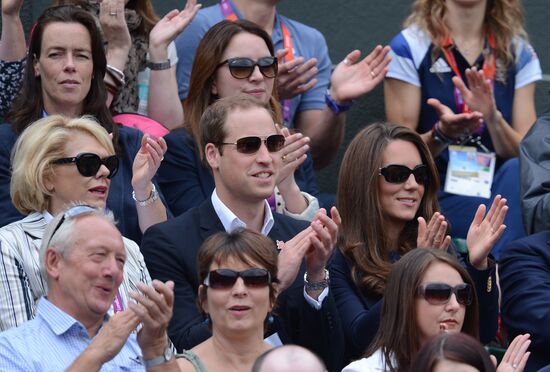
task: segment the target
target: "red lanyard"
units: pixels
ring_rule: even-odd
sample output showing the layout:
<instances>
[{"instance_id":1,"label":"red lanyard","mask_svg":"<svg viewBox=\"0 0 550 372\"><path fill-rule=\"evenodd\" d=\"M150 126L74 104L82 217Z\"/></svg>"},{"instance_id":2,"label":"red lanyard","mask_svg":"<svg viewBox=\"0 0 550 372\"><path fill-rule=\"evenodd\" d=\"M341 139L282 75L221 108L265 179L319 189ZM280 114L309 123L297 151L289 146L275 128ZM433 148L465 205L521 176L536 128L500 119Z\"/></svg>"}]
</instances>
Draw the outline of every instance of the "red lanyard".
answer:
<instances>
[{"instance_id":1,"label":"red lanyard","mask_svg":"<svg viewBox=\"0 0 550 372\"><path fill-rule=\"evenodd\" d=\"M290 31L288 29L281 19L280 20L281 28L283 36L283 46L287 51L287 53L283 59L286 62L290 61L294 59L293 48L293 44ZM232 21L239 20L236 14L233 10L229 0L220 0L220 6L225 19ZM291 100L287 99L283 101L283 117L284 121L288 124L290 120L291 110Z\"/></svg>"},{"instance_id":2,"label":"red lanyard","mask_svg":"<svg viewBox=\"0 0 550 372\"><path fill-rule=\"evenodd\" d=\"M496 45L493 34L489 32L487 38L489 48L489 52L484 57L483 68L482 66L484 77L493 83L496 71L496 59L494 51ZM456 76L461 77L452 49L454 43L449 33L447 31L447 35L443 43L442 50L446 60ZM460 112L469 113L471 111L465 102L459 90L455 86L454 91L455 102L457 108Z\"/></svg>"}]
</instances>

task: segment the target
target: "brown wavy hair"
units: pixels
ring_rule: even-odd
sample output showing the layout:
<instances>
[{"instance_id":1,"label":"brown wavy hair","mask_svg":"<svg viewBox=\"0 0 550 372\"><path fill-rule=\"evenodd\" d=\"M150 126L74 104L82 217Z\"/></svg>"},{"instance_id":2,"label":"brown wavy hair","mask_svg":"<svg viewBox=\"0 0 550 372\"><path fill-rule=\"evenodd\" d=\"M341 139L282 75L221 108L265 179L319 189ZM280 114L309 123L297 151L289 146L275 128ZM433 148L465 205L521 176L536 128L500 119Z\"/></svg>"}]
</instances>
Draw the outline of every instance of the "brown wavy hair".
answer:
<instances>
[{"instance_id":1,"label":"brown wavy hair","mask_svg":"<svg viewBox=\"0 0 550 372\"><path fill-rule=\"evenodd\" d=\"M381 310L380 325L373 341L369 347L365 355L370 356L380 348L383 352L386 364L385 370L393 372L408 370L412 360L421 348L420 338L421 332L418 326L416 307L417 291L428 268L435 262L440 262L448 265L459 273L463 281L471 286L473 292L472 303L466 307L464 322L461 331L479 340L479 316L478 301L474 283L469 274L456 259L446 252L437 249L421 248L409 252L397 262L388 278L387 288ZM392 357L396 359L397 365L393 365Z\"/></svg>"},{"instance_id":2,"label":"brown wavy hair","mask_svg":"<svg viewBox=\"0 0 550 372\"><path fill-rule=\"evenodd\" d=\"M363 293L374 293L382 295L386 286L387 278L393 265L388 256L390 251L395 250L400 254L404 254L416 247L418 223L415 217L407 223L399 237L397 246L389 246L390 239L385 228L387 222L380 203L378 182L379 176L379 169L382 165L382 155L387 145L394 140L401 140L413 143L420 153L423 164L427 164L429 177L416 217L422 216L428 221L439 208L436 194L439 187L439 178L433 159L427 146L416 132L408 128L387 123L374 123L359 132L350 144L344 156L340 169L337 196L337 204L342 220L339 237L339 246L343 254L350 262L352 278L358 289Z\"/></svg>"},{"instance_id":3,"label":"brown wavy hair","mask_svg":"<svg viewBox=\"0 0 550 372\"><path fill-rule=\"evenodd\" d=\"M505 72L507 67L513 64L514 59L512 42L513 38L518 36L528 40L527 33L524 28L524 12L519 0L487 0L484 23L485 30L493 34L496 42L495 52L497 60L503 62L503 64L497 64L497 76L506 76L499 72ZM416 0L412 6L412 12L404 23L405 27L415 24L429 34L434 45L432 52L432 60L434 60L439 56L448 27L445 23L446 9L445 0Z\"/></svg>"},{"instance_id":4,"label":"brown wavy hair","mask_svg":"<svg viewBox=\"0 0 550 372\"><path fill-rule=\"evenodd\" d=\"M274 49L271 38L264 30L254 23L246 20L231 21L223 20L208 30L200 42L195 55L190 78L189 93L184 103L184 126L193 136L196 143L200 144L200 129L199 125L201 116L209 105L216 101L219 97L211 93L215 73L225 50L234 36L241 33L249 33L258 36L264 40L271 55L274 56ZM275 78L273 90L269 103L275 115L275 123L282 123L282 118L277 92L276 80ZM202 159L204 148L198 147L199 154Z\"/></svg>"}]
</instances>

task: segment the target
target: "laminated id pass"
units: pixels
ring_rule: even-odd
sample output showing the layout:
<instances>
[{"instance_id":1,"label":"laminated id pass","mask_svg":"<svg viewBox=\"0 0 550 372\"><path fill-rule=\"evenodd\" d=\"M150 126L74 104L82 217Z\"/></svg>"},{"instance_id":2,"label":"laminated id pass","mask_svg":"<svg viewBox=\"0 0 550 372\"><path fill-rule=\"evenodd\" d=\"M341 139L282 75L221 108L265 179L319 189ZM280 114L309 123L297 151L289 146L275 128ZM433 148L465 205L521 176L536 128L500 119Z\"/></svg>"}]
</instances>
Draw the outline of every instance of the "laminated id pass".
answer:
<instances>
[{"instance_id":1,"label":"laminated id pass","mask_svg":"<svg viewBox=\"0 0 550 372\"><path fill-rule=\"evenodd\" d=\"M491 187L494 175L495 165L496 160L495 153L478 152L476 147L470 146L449 146L449 159L444 190L449 193L467 196L472 196L490 198L491 194Z\"/></svg>"}]
</instances>

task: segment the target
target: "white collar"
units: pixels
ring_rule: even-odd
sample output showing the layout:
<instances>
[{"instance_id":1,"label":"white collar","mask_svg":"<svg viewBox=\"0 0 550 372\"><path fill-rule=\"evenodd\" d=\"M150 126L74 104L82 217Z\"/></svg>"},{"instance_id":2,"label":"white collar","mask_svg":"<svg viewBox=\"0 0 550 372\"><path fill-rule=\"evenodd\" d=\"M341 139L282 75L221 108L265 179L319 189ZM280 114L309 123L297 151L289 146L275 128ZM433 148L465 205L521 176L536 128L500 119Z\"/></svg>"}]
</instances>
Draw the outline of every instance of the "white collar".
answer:
<instances>
[{"instance_id":1,"label":"white collar","mask_svg":"<svg viewBox=\"0 0 550 372\"><path fill-rule=\"evenodd\" d=\"M240 219L222 202L217 194L216 189L214 189L211 198L214 210L222 223L226 232L231 232L238 228L247 228L246 224ZM268 202L264 199L264 220L261 231L262 235L268 235L274 224L274 220L272 212Z\"/></svg>"}]
</instances>

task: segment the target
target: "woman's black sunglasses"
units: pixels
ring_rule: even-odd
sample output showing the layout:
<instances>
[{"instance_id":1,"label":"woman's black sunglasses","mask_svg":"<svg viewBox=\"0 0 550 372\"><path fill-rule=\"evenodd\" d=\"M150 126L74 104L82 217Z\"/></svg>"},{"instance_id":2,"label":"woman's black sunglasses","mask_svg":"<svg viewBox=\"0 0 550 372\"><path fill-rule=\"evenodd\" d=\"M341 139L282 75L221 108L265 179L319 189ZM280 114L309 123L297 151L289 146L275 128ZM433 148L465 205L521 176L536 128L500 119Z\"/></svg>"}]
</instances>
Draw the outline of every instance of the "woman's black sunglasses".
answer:
<instances>
[{"instance_id":1,"label":"woman's black sunglasses","mask_svg":"<svg viewBox=\"0 0 550 372\"><path fill-rule=\"evenodd\" d=\"M115 155L109 156L102 159L97 154L91 153L81 153L75 157L61 158L53 161L52 164L68 164L75 163L80 174L85 177L90 177L95 176L102 165L105 165L109 172L108 179L112 178L117 173L119 165L119 158Z\"/></svg>"},{"instance_id":2,"label":"woman's black sunglasses","mask_svg":"<svg viewBox=\"0 0 550 372\"><path fill-rule=\"evenodd\" d=\"M222 142L217 145L235 145L238 152L246 154L254 154L260 149L262 142L264 142L269 152L277 152L283 148L285 141L285 137L279 134L275 134L263 138L255 136L244 137L239 139L235 143Z\"/></svg>"},{"instance_id":3,"label":"woman's black sunglasses","mask_svg":"<svg viewBox=\"0 0 550 372\"><path fill-rule=\"evenodd\" d=\"M230 269L218 269L209 272L203 283L204 285L213 289L227 289L233 287L238 277L241 277L247 287L263 287L267 286L272 282L270 273L267 269L259 268L253 268L238 272Z\"/></svg>"},{"instance_id":4,"label":"woman's black sunglasses","mask_svg":"<svg viewBox=\"0 0 550 372\"><path fill-rule=\"evenodd\" d=\"M379 169L379 175L382 175L387 182L392 183L398 184L403 183L407 181L412 173L417 183L423 185L427 183L429 177L428 174L428 167L424 164L418 165L413 169L407 168L409 167L403 165L391 164Z\"/></svg>"},{"instance_id":5,"label":"woman's black sunglasses","mask_svg":"<svg viewBox=\"0 0 550 372\"><path fill-rule=\"evenodd\" d=\"M453 293L454 293L459 304L467 306L471 304L473 295L471 285L464 283L453 287L444 283L429 283L418 288L418 295L422 296L429 303L435 305L440 305L448 303Z\"/></svg>"},{"instance_id":6,"label":"woman's black sunglasses","mask_svg":"<svg viewBox=\"0 0 550 372\"><path fill-rule=\"evenodd\" d=\"M277 74L278 69L277 58L272 56L266 56L255 61L249 58L243 57L230 58L218 64L216 68L220 67L227 63L232 76L237 79L244 79L249 78L252 74L256 65L258 66L260 71L265 78L274 78Z\"/></svg>"}]
</instances>

